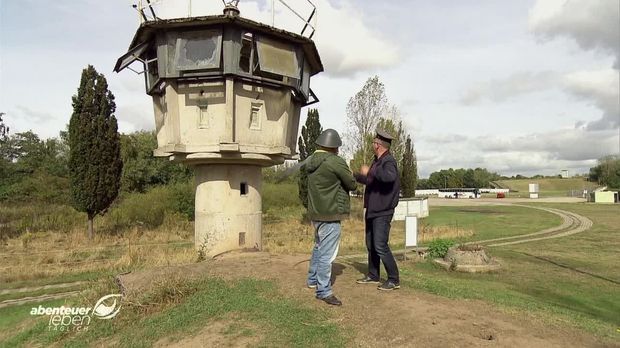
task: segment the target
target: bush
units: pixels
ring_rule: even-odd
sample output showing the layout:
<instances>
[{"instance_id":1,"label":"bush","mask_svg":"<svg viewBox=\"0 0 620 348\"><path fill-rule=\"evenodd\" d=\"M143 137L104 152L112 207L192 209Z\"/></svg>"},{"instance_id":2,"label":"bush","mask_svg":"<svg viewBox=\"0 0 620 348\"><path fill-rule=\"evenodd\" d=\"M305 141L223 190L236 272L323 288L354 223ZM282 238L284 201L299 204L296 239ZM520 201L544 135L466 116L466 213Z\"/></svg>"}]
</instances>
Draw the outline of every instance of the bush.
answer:
<instances>
[{"instance_id":1,"label":"bush","mask_svg":"<svg viewBox=\"0 0 620 348\"><path fill-rule=\"evenodd\" d=\"M296 183L286 183L276 184L266 183L263 185L262 204L263 212L267 212L270 210L281 210L285 208L290 208L294 207L304 209L298 197L298 187Z\"/></svg>"},{"instance_id":2,"label":"bush","mask_svg":"<svg viewBox=\"0 0 620 348\"><path fill-rule=\"evenodd\" d=\"M194 198L193 187L188 183L179 183L170 185L154 187L145 193L127 193L122 196L120 200L115 203L110 210L103 218L100 224L104 231L115 233L127 228L135 226L141 226L149 228L155 228L160 226L164 221L165 215L177 213L187 220L193 219L194 211Z\"/></svg>"},{"instance_id":3,"label":"bush","mask_svg":"<svg viewBox=\"0 0 620 348\"><path fill-rule=\"evenodd\" d=\"M32 232L30 233L52 231L65 232L70 231L81 223L86 221L86 216L65 205L59 205L51 204L47 205L39 204L31 204L27 205L15 204L10 206L6 205L0 206L0 239L12 238L17 237L26 232Z\"/></svg>"},{"instance_id":4,"label":"bush","mask_svg":"<svg viewBox=\"0 0 620 348\"><path fill-rule=\"evenodd\" d=\"M444 258L447 253L449 248L455 244L453 240L447 239L437 239L430 242L428 248L428 252L431 259Z\"/></svg>"},{"instance_id":5,"label":"bush","mask_svg":"<svg viewBox=\"0 0 620 348\"><path fill-rule=\"evenodd\" d=\"M155 187L145 193L125 193L115 201L105 215L95 218L96 231L107 233L116 233L135 226L141 226L149 228L156 228L162 225L167 217L166 225L171 226L179 226L183 230L187 229L187 225L194 217L194 191L192 182L187 182ZM68 205L58 204L44 204L39 200L33 198L32 200L39 203L21 203L0 205L0 240L17 237L28 231L32 233L49 231L66 232L79 227L86 227L87 221L86 215L77 211Z\"/></svg>"},{"instance_id":6,"label":"bush","mask_svg":"<svg viewBox=\"0 0 620 348\"><path fill-rule=\"evenodd\" d=\"M20 202L42 202L49 203L66 204L70 202L69 183L69 179L52 175L42 171L37 171L28 175L20 174L24 177L12 184L8 185L3 185L0 189L0 201L13 203Z\"/></svg>"},{"instance_id":7,"label":"bush","mask_svg":"<svg viewBox=\"0 0 620 348\"><path fill-rule=\"evenodd\" d=\"M195 209L194 211L195 201L194 185L191 179L190 181L183 183L176 183L172 185L168 185L171 191L174 211L181 214L191 221L194 221Z\"/></svg>"}]
</instances>

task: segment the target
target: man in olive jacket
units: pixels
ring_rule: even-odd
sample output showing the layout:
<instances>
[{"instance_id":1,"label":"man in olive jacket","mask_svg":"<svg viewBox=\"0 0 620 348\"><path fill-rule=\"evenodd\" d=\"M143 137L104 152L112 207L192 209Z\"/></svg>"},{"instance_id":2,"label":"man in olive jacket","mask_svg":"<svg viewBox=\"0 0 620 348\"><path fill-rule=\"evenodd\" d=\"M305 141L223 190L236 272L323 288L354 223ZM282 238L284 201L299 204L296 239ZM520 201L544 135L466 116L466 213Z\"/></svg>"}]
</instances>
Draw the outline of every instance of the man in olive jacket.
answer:
<instances>
[{"instance_id":1,"label":"man in olive jacket","mask_svg":"<svg viewBox=\"0 0 620 348\"><path fill-rule=\"evenodd\" d=\"M331 305L342 305L341 301L333 295L330 282L331 276L331 265L338 253L341 231L340 221L348 217L350 212L350 204L349 191L356 190L356 181L346 163L342 158L337 155L338 149L342 144L339 134L334 129L327 129L320 134L316 141L318 148L306 161L304 165L308 176L308 217L315 229L315 245L313 249L308 273L307 284L309 288L316 288L316 298L322 300Z\"/></svg>"},{"instance_id":2,"label":"man in olive jacket","mask_svg":"<svg viewBox=\"0 0 620 348\"><path fill-rule=\"evenodd\" d=\"M364 278L357 280L358 284L380 284L380 262L382 262L387 272L387 280L382 284L378 286L378 290L392 290L400 288L400 283L398 267L389 246L389 234L394 210L398 203L400 188L399 174L396 161L389 150L394 137L382 129L378 129L372 145L375 157L370 167L363 165L359 173L355 174L357 181L366 185L364 197L366 236L366 244L368 252L368 272Z\"/></svg>"}]
</instances>

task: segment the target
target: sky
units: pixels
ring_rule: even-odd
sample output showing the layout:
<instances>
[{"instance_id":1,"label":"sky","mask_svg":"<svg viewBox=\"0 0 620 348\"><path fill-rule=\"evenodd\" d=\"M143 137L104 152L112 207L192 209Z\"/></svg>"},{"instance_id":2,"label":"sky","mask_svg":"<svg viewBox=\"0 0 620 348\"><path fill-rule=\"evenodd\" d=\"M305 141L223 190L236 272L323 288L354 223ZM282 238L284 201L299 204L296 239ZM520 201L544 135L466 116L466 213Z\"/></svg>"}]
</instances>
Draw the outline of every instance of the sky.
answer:
<instances>
[{"instance_id":1,"label":"sky","mask_svg":"<svg viewBox=\"0 0 620 348\"><path fill-rule=\"evenodd\" d=\"M314 0L317 10L316 33L313 37L326 70L312 78L311 86L321 102L310 107L318 107L322 126L345 132L347 103L371 76L377 75L384 84L389 103L399 109L407 131L414 138L420 178L440 169L482 167L503 175L556 175L566 168L571 175L587 173L601 156L620 153L620 1L616 0L451 0L372 1L368 0ZM116 115L121 133L155 129L151 98L145 94L143 77L128 70L117 73L112 72L116 59L126 52L139 23L138 13L130 6L138 0L0 0L0 110L12 133L31 130L43 138L56 137L67 125L72 112L71 97L76 93L82 69L91 64L106 77L117 102ZM304 24L276 0L273 14L270 0L240 0L241 16L298 33ZM153 0L158 17L167 18L220 14L223 8L222 0ZM311 10L307 0L285 0L300 14L307 17ZM302 108L301 123L305 122L307 110Z\"/></svg>"}]
</instances>

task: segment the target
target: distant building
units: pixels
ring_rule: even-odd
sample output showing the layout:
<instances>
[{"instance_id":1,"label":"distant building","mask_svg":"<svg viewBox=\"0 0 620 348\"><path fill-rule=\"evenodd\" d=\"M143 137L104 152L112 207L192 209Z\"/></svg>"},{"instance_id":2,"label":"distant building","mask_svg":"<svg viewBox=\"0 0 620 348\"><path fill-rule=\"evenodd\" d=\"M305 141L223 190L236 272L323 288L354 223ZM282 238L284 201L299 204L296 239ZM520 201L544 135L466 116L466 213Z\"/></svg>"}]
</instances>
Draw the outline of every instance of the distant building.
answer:
<instances>
[{"instance_id":1,"label":"distant building","mask_svg":"<svg viewBox=\"0 0 620 348\"><path fill-rule=\"evenodd\" d=\"M569 174L568 170L564 169L563 171L562 169L560 174L562 178L569 178Z\"/></svg>"},{"instance_id":2,"label":"distant building","mask_svg":"<svg viewBox=\"0 0 620 348\"><path fill-rule=\"evenodd\" d=\"M613 191L597 191L595 192L594 193L594 202L597 203L619 203L619 192Z\"/></svg>"},{"instance_id":3,"label":"distant building","mask_svg":"<svg viewBox=\"0 0 620 348\"><path fill-rule=\"evenodd\" d=\"M529 198L535 199L539 198L539 184L537 183L531 183L528 185L529 193Z\"/></svg>"}]
</instances>

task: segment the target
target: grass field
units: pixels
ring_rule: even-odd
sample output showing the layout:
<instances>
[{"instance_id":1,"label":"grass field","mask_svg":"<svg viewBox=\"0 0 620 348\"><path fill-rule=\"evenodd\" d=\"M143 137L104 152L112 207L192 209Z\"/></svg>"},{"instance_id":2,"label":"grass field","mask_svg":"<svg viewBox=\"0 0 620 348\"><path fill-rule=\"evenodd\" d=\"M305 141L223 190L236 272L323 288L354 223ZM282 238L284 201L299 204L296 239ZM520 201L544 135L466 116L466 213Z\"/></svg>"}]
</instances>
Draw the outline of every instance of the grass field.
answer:
<instances>
[{"instance_id":1,"label":"grass field","mask_svg":"<svg viewBox=\"0 0 620 348\"><path fill-rule=\"evenodd\" d=\"M46 346L54 342L67 347L98 346L137 346L166 345L167 340L182 340L197 333L251 346L310 346L319 340L324 347L349 345L356 329L334 323L329 312L312 308L282 293L275 282L243 278L232 281L206 277L196 282L164 286L147 293L139 303L126 303L120 320L93 322L92 330L78 334L49 332L44 322L31 317L26 311L37 304L0 308L0 346ZM414 293L422 291L458 299L475 299L491 303L504 311L545 323L582 329L610 340L620 339L617 329L620 325L620 271L617 266L620 247L620 205L529 203L575 212L591 219L595 224L589 231L568 237L487 249L490 255L499 259L503 270L490 274L465 274L445 271L429 262L400 262L403 291ZM102 235L92 242L85 239L81 231L30 233L8 240L0 248L0 290L68 282L84 281L83 290L82 295L65 300L47 301L50 305L91 303L104 294L118 292L111 278L117 273L170 265L192 263L198 261L188 229L175 230L158 229L138 228L116 235ZM450 238L463 242L529 233L561 224L558 216L540 210L514 206L451 206L447 207L431 207L430 216L420 221L422 245L435 238ZM309 254L313 243L313 230L303 220L303 208L294 202L294 185L285 184L270 194L271 199L264 203L263 248L274 253L294 253ZM361 218L361 201L353 200L353 218L344 223L340 255L364 253L364 227ZM394 249L404 245L404 226L402 222L393 222L391 240ZM4 293L0 300L15 299L17 295ZM41 289L23 293L29 297L41 294ZM205 326L211 327L214 332L202 332Z\"/></svg>"},{"instance_id":2,"label":"grass field","mask_svg":"<svg viewBox=\"0 0 620 348\"><path fill-rule=\"evenodd\" d=\"M429 217L420 220L420 233L424 233L425 226L450 226L455 229L470 230L473 234L454 239L458 242L465 242L519 235L534 232L561 224L561 218L554 214L525 207L511 206L461 206L445 207L430 207Z\"/></svg>"},{"instance_id":3,"label":"grass field","mask_svg":"<svg viewBox=\"0 0 620 348\"><path fill-rule=\"evenodd\" d=\"M569 191L582 192L584 189L591 190L599 186L596 183L587 181L582 178L568 178L564 179L558 178L547 178L543 179L519 179L501 180L495 181L504 187L514 191L517 191L523 197L527 197L529 190L529 184L539 184L540 194L541 197L551 197L566 196ZM515 196L516 192L512 192L510 196Z\"/></svg>"},{"instance_id":4,"label":"grass field","mask_svg":"<svg viewBox=\"0 0 620 348\"><path fill-rule=\"evenodd\" d=\"M527 243L511 246L489 248L488 253L501 261L502 271L490 274L469 274L448 272L430 263L407 264L402 270L407 286L454 298L477 299L493 303L508 311L513 311L549 322L578 327L608 338L619 338L617 330L620 326L620 270L617 266L620 247L620 206L605 206L589 204L558 204L546 206L572 211L590 218L595 226L587 232L567 237Z\"/></svg>"},{"instance_id":5,"label":"grass field","mask_svg":"<svg viewBox=\"0 0 620 348\"><path fill-rule=\"evenodd\" d=\"M156 343L163 346L185 336L195 334L206 327L216 328L212 336L226 341L246 338L249 346L317 346L334 347L343 345L346 337L344 331L332 323L327 322L326 314L284 297L272 282L244 279L232 283L214 278L208 278L196 282L181 284L172 284L143 295L139 304L125 303L122 316L115 320L93 320L87 330L78 334L69 332L49 331L46 320L31 321L31 326L4 340L0 346L11 347L31 344L46 346L53 343L68 347L77 347L111 345L126 347L149 347ZM24 319L23 313L29 310L28 305L11 309L11 316L1 322L14 328L19 319ZM217 340L209 343L217 346ZM111 287L106 291L116 291Z\"/></svg>"}]
</instances>

